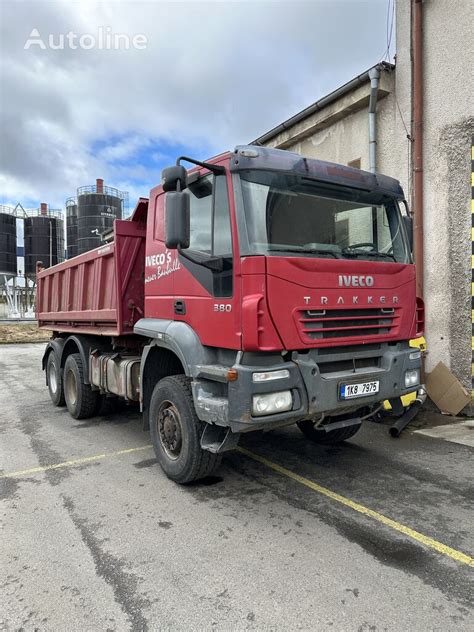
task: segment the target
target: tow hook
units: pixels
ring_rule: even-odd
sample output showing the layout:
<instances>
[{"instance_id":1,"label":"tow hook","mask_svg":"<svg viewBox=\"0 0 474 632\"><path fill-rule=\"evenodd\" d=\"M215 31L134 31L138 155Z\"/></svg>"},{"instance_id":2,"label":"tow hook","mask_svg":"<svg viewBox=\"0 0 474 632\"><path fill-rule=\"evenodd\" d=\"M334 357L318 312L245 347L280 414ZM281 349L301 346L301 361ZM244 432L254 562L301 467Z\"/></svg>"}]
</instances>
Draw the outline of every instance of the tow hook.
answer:
<instances>
[{"instance_id":1,"label":"tow hook","mask_svg":"<svg viewBox=\"0 0 474 632\"><path fill-rule=\"evenodd\" d=\"M404 429L414 418L426 400L427 396L426 390L424 386L420 386L417 392L417 397L401 417L399 417L395 423L389 428L389 433L391 437L398 438Z\"/></svg>"}]
</instances>

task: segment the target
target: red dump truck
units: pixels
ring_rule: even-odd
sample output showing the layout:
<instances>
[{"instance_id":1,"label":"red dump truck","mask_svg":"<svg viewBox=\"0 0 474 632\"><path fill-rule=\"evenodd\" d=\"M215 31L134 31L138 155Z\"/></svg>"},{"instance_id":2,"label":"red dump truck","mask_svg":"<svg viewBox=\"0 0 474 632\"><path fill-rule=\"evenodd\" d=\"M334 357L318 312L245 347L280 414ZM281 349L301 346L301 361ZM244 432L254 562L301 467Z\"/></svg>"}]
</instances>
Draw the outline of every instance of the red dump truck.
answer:
<instances>
[{"instance_id":1,"label":"red dump truck","mask_svg":"<svg viewBox=\"0 0 474 632\"><path fill-rule=\"evenodd\" d=\"M53 332L42 362L53 404L66 407L75 419L96 415L104 398L121 398L139 404L159 462L167 476L182 484L207 476L217 468L222 452L236 447L242 433L296 423L309 440L322 443L340 442L352 436L386 398L396 404L402 395L415 390L420 382L420 351L409 347L409 340L423 334L423 305L415 293L415 269L410 255L409 218L400 211L404 195L398 181L388 177L260 146L240 146L205 163L184 156L162 173L162 183L151 190L149 199L140 198L130 220L115 220L113 239L97 248L37 274L37 315L39 327ZM194 164L188 172L182 162Z\"/></svg>"}]
</instances>

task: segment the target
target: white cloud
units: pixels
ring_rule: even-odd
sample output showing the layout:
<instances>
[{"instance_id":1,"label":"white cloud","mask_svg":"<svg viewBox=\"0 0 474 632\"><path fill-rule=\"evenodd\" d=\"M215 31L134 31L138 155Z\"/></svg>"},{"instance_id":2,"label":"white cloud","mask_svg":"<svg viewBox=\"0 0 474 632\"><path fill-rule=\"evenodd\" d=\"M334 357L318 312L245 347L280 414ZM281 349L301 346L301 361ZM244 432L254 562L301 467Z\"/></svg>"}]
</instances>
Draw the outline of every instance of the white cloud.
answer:
<instances>
[{"instance_id":1,"label":"white cloud","mask_svg":"<svg viewBox=\"0 0 474 632\"><path fill-rule=\"evenodd\" d=\"M148 195L147 188L158 182L159 174L150 162L159 161L171 143L194 148L201 159L258 136L378 60L385 46L385 1L360 2L356 0L315 1L307 2L3 2L1 44L1 130L0 199L42 199L57 207L80 185L91 183L100 176L113 186ZM23 45L34 27L43 35L65 33L95 33L99 27L110 27L113 33L144 34L148 41L146 50L42 50L35 46L25 51ZM139 161L145 151L150 161Z\"/></svg>"}]
</instances>

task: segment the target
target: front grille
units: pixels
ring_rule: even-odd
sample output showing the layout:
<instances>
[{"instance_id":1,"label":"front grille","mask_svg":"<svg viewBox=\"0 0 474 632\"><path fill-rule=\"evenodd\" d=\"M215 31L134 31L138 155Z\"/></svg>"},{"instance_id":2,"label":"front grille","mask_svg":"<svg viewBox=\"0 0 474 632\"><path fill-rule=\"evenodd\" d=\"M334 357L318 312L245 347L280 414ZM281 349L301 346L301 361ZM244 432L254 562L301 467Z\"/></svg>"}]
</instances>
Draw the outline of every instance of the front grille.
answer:
<instances>
[{"instance_id":1,"label":"front grille","mask_svg":"<svg viewBox=\"0 0 474 632\"><path fill-rule=\"evenodd\" d=\"M359 355L363 352L380 352L382 348L381 343L371 343L373 344L361 343L363 344L351 345L345 345L343 352L346 354ZM341 347L329 347L324 349L324 357L341 354Z\"/></svg>"},{"instance_id":2,"label":"front grille","mask_svg":"<svg viewBox=\"0 0 474 632\"><path fill-rule=\"evenodd\" d=\"M347 372L365 369L378 369L380 366L381 360L380 356L376 357L358 358L325 362L318 362L318 364L321 375L326 375L341 372Z\"/></svg>"},{"instance_id":3,"label":"front grille","mask_svg":"<svg viewBox=\"0 0 474 632\"><path fill-rule=\"evenodd\" d=\"M359 337L380 337L390 335L396 326L400 317L399 308L387 307L388 308L378 307L374 308L328 309L302 309L297 312L298 325L303 339L309 341L332 339L341 339Z\"/></svg>"}]
</instances>

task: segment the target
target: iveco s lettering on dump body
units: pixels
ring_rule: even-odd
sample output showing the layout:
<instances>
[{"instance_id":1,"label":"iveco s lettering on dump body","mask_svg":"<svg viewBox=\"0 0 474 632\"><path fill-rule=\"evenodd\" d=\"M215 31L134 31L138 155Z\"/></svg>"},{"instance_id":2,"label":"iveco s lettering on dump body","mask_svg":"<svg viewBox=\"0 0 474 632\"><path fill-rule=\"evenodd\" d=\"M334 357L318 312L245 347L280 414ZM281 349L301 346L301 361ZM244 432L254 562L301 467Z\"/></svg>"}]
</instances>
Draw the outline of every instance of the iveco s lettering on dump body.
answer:
<instances>
[{"instance_id":1,"label":"iveco s lettering on dump body","mask_svg":"<svg viewBox=\"0 0 474 632\"><path fill-rule=\"evenodd\" d=\"M140 198L130 220L115 220L112 242L38 273L37 316L40 328L53 330L43 362L52 403L65 406L76 419L93 416L104 398L120 398L139 403L161 467L170 478L182 484L207 476L217 468L222 452L236 447L242 433L296 423L308 439L326 444L350 438L386 399L396 402L401 396L416 389L420 382L420 351L409 347L409 340L423 333L423 304L415 295L415 270L409 249L409 219L401 213L404 194L396 179L304 157L294 153L253 146L240 146L205 163L183 157L174 166L164 170L161 184L151 190L149 198ZM195 164L188 173L182 163Z\"/></svg>"}]
</instances>

